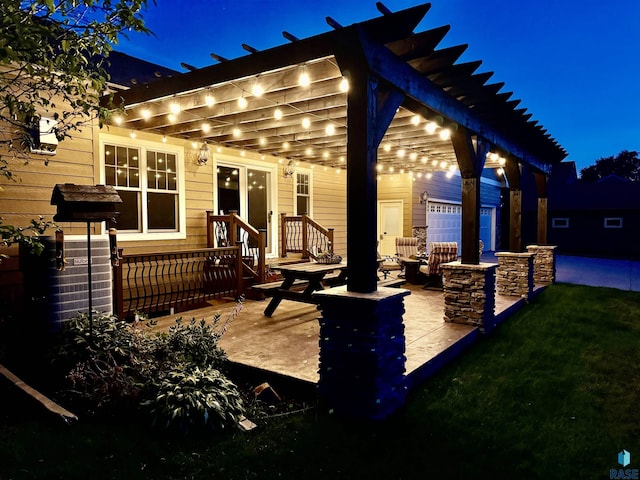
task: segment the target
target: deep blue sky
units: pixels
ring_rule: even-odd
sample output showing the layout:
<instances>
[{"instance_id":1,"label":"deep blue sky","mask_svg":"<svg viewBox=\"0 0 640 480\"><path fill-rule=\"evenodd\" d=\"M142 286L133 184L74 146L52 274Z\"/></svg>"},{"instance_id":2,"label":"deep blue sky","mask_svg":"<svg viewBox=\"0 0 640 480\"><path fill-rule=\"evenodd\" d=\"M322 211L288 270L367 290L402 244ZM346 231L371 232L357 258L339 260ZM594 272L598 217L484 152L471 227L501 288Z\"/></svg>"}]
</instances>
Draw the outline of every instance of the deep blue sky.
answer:
<instances>
[{"instance_id":1,"label":"deep blue sky","mask_svg":"<svg viewBox=\"0 0 640 480\"><path fill-rule=\"evenodd\" d=\"M452 27L440 47L467 43L469 47L460 61L483 60L479 70L496 72L489 82L506 82L502 91L514 91L513 99L522 99L520 106L527 109L569 153L568 160L575 160L579 169L592 164L599 158L616 154L622 150L640 150L640 0L545 0L529 1L507 0L433 0L431 9L416 31L448 24ZM231 59L248 54L240 47L243 42L262 50L287 42L280 34L284 29L301 38L329 31L324 17L330 16L345 26L379 16L374 1L350 0L235 0L181 1L157 0L157 6L150 6L144 18L156 37L135 35L115 48L132 55L181 71L180 61L199 67L214 63L208 55L213 52ZM384 0L384 4L393 11L416 5L420 1L400 0Z\"/></svg>"}]
</instances>

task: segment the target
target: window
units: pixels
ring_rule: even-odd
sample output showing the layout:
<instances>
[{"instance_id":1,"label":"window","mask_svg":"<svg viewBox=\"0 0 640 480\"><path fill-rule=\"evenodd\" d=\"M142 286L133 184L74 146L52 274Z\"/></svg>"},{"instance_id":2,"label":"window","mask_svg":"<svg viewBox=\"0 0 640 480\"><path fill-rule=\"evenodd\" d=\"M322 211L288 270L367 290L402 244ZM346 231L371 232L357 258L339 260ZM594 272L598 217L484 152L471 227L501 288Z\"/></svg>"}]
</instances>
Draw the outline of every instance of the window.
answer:
<instances>
[{"instance_id":1,"label":"window","mask_svg":"<svg viewBox=\"0 0 640 480\"><path fill-rule=\"evenodd\" d=\"M119 233L134 236L152 234L157 238L184 238L184 194L184 185L181 168L182 148L141 141L132 144L125 138L104 135L101 147L104 169L104 179L106 184L115 186L123 202L119 207L120 214L116 223Z\"/></svg>"},{"instance_id":2,"label":"window","mask_svg":"<svg viewBox=\"0 0 640 480\"><path fill-rule=\"evenodd\" d=\"M300 215L304 214L311 215L311 184L310 173L297 171L296 174L295 197L295 214Z\"/></svg>"},{"instance_id":3,"label":"window","mask_svg":"<svg viewBox=\"0 0 640 480\"><path fill-rule=\"evenodd\" d=\"M567 218L553 218L552 221L552 228L569 228L569 219Z\"/></svg>"},{"instance_id":4,"label":"window","mask_svg":"<svg viewBox=\"0 0 640 480\"><path fill-rule=\"evenodd\" d=\"M623 219L620 217L605 217L604 220L604 228L623 228Z\"/></svg>"}]
</instances>

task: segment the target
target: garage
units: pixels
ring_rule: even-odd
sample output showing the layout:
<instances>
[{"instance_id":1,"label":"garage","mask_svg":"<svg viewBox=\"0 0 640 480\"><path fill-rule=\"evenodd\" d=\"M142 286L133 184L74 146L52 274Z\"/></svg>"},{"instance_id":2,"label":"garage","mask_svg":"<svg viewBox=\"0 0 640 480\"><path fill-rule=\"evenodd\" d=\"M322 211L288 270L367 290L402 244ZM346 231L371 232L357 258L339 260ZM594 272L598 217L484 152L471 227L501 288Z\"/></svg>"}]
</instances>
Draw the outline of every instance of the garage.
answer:
<instances>
[{"instance_id":1,"label":"garage","mask_svg":"<svg viewBox=\"0 0 640 480\"><path fill-rule=\"evenodd\" d=\"M427 234L428 239L426 243L433 242L457 242L460 247L461 241L462 207L460 204L441 202L434 202L430 201L427 210L427 222L428 227ZM487 251L493 249L493 242L495 226L494 216L495 212L495 208L489 207L482 207L480 210L480 238L483 242L485 246L484 250Z\"/></svg>"}]
</instances>

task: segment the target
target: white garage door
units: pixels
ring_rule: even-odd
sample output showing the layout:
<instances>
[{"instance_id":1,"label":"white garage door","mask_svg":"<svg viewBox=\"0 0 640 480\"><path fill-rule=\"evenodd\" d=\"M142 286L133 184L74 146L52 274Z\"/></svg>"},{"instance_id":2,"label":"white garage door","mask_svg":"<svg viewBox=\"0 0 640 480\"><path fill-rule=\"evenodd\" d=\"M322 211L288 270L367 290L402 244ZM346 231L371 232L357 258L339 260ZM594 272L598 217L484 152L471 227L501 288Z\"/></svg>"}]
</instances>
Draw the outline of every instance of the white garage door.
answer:
<instances>
[{"instance_id":1,"label":"white garage door","mask_svg":"<svg viewBox=\"0 0 640 480\"><path fill-rule=\"evenodd\" d=\"M427 234L428 238L427 242L457 242L460 247L461 241L462 205L436 202L429 202L429 206L427 222L428 226ZM492 245L493 231L493 208L484 207L480 209L480 238L483 242L485 246L485 251L489 250Z\"/></svg>"}]
</instances>

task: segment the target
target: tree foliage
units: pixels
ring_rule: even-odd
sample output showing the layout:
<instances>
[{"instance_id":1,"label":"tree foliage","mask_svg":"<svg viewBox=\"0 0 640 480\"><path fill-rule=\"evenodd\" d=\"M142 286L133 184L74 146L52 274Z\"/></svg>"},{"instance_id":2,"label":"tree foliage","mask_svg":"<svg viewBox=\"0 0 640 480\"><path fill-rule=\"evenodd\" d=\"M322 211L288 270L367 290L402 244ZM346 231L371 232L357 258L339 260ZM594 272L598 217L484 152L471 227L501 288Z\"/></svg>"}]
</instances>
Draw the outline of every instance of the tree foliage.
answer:
<instances>
[{"instance_id":1,"label":"tree foliage","mask_svg":"<svg viewBox=\"0 0 640 480\"><path fill-rule=\"evenodd\" d=\"M0 157L0 174L11 179L11 170L6 157L26 156L22 153L32 142L31 131L40 114L58 120L53 132L60 141L69 136L71 132L80 128L90 119L97 118L101 121L107 117L108 110L99 106L99 96L104 93L109 76L104 66L109 53L122 35L132 32L149 33L140 14L147 5L147 0L32 0L26 1L0 0L0 21L2 32L0 39L0 147L6 154Z\"/></svg>"},{"instance_id":2,"label":"tree foliage","mask_svg":"<svg viewBox=\"0 0 640 480\"><path fill-rule=\"evenodd\" d=\"M607 176L612 174L634 181L640 181L640 159L638 152L624 150L615 156L605 157L598 159L594 165L581 169L581 180L588 182L594 182Z\"/></svg>"}]
</instances>

